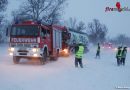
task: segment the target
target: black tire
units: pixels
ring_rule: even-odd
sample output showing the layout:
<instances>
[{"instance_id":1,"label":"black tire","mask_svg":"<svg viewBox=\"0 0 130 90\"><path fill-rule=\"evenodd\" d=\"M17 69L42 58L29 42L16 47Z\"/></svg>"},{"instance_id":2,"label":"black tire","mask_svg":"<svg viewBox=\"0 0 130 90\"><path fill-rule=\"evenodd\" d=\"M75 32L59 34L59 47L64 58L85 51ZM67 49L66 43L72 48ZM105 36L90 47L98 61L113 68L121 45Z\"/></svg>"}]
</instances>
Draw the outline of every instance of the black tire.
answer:
<instances>
[{"instance_id":1,"label":"black tire","mask_svg":"<svg viewBox=\"0 0 130 90\"><path fill-rule=\"evenodd\" d=\"M20 60L20 57L16 56L13 56L13 60L14 64L18 64Z\"/></svg>"},{"instance_id":2,"label":"black tire","mask_svg":"<svg viewBox=\"0 0 130 90\"><path fill-rule=\"evenodd\" d=\"M55 56L54 56L50 58L54 61L57 61L58 59L57 53Z\"/></svg>"},{"instance_id":3,"label":"black tire","mask_svg":"<svg viewBox=\"0 0 130 90\"><path fill-rule=\"evenodd\" d=\"M40 61L42 65L45 64L46 60L47 62L47 52L45 50L41 58L40 57Z\"/></svg>"},{"instance_id":4,"label":"black tire","mask_svg":"<svg viewBox=\"0 0 130 90\"><path fill-rule=\"evenodd\" d=\"M54 61L57 61L58 60L58 56L55 56L54 59Z\"/></svg>"},{"instance_id":5,"label":"black tire","mask_svg":"<svg viewBox=\"0 0 130 90\"><path fill-rule=\"evenodd\" d=\"M59 50L58 48L56 55L56 57L59 57L60 55Z\"/></svg>"}]
</instances>

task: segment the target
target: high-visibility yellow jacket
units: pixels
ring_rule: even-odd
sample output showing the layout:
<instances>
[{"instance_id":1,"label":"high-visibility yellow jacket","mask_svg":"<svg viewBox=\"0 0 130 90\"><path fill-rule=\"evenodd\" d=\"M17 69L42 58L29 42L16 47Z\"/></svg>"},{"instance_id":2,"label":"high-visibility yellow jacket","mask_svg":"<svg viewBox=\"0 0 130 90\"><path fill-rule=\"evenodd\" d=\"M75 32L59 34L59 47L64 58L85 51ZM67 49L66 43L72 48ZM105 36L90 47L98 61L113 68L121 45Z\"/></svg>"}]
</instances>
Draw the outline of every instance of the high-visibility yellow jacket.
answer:
<instances>
[{"instance_id":1,"label":"high-visibility yellow jacket","mask_svg":"<svg viewBox=\"0 0 130 90\"><path fill-rule=\"evenodd\" d=\"M82 58L84 51L84 47L83 46L79 46L79 48L77 52L76 53L76 58Z\"/></svg>"},{"instance_id":2,"label":"high-visibility yellow jacket","mask_svg":"<svg viewBox=\"0 0 130 90\"><path fill-rule=\"evenodd\" d=\"M121 58L122 54L122 50L120 49L119 49L116 54L116 57Z\"/></svg>"},{"instance_id":3,"label":"high-visibility yellow jacket","mask_svg":"<svg viewBox=\"0 0 130 90\"><path fill-rule=\"evenodd\" d=\"M121 58L126 58L127 50L128 49L124 49L123 51L122 49Z\"/></svg>"}]
</instances>

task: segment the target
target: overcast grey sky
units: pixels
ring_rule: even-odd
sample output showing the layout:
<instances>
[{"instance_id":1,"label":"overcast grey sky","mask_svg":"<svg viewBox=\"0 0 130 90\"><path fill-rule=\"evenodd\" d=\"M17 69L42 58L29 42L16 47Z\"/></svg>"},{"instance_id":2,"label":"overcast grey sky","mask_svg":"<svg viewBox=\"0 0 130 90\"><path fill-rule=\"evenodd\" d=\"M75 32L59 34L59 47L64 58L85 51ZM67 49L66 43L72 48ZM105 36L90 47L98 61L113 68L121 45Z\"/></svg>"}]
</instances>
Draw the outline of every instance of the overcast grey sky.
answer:
<instances>
[{"instance_id":1,"label":"overcast grey sky","mask_svg":"<svg viewBox=\"0 0 130 90\"><path fill-rule=\"evenodd\" d=\"M114 37L118 34L127 34L125 35L130 36L130 11L126 11L118 12L117 11L105 12L105 8L107 7L116 8L116 3L117 1L121 3L121 7L128 7L130 10L130 0L68 0L68 5L65 9L65 14L64 12L63 17L66 21L67 20L71 17L73 18L73 17L77 18L78 21L82 20L83 21L87 24L87 23L92 21L94 18L99 19L100 22L107 25L108 29L109 29L108 34L110 36ZM8 11L7 9L8 14L13 10L18 8L18 6L22 3L20 2L24 0L18 1L20 0L10 0L9 2Z\"/></svg>"}]
</instances>

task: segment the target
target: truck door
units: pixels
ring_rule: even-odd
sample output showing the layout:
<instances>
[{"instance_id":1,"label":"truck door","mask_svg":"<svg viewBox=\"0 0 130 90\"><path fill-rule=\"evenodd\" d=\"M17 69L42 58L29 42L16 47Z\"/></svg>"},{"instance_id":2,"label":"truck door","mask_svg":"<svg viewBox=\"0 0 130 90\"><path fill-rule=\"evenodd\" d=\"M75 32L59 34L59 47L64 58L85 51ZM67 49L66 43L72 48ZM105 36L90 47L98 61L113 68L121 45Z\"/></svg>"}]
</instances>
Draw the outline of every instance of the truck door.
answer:
<instances>
[{"instance_id":1,"label":"truck door","mask_svg":"<svg viewBox=\"0 0 130 90\"><path fill-rule=\"evenodd\" d=\"M50 30L45 30L47 29L42 28L41 33L41 37L42 39L41 43L45 45L47 45L47 46L50 52L51 46L51 40L50 36L51 38L50 34Z\"/></svg>"}]
</instances>

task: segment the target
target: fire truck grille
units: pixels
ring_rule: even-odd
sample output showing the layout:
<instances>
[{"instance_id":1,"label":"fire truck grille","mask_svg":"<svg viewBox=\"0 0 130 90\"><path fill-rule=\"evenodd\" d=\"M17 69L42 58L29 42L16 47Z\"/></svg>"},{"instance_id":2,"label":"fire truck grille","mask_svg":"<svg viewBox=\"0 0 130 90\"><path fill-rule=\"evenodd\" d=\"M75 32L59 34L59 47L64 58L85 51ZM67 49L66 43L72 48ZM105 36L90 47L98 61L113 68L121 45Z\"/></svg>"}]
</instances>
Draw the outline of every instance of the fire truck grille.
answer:
<instances>
[{"instance_id":1,"label":"fire truck grille","mask_svg":"<svg viewBox=\"0 0 130 90\"><path fill-rule=\"evenodd\" d=\"M31 47L31 44L27 44L17 43L13 43L12 42L11 47Z\"/></svg>"},{"instance_id":2,"label":"fire truck grille","mask_svg":"<svg viewBox=\"0 0 130 90\"><path fill-rule=\"evenodd\" d=\"M31 45L29 44L17 44L17 47L31 47Z\"/></svg>"},{"instance_id":3,"label":"fire truck grille","mask_svg":"<svg viewBox=\"0 0 130 90\"><path fill-rule=\"evenodd\" d=\"M26 50L18 50L18 52L29 52Z\"/></svg>"},{"instance_id":4,"label":"fire truck grille","mask_svg":"<svg viewBox=\"0 0 130 90\"><path fill-rule=\"evenodd\" d=\"M19 53L19 55L27 55L27 53Z\"/></svg>"}]
</instances>

